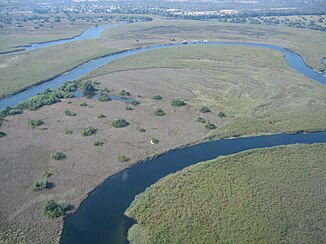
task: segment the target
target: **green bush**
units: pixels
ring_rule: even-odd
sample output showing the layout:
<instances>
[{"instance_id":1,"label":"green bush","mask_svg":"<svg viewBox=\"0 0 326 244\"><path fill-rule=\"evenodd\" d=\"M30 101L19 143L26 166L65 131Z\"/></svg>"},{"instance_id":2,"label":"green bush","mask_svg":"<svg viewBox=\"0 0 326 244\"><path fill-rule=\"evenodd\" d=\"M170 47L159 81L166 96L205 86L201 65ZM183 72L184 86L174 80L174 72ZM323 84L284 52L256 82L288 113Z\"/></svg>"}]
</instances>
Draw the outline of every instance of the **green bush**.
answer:
<instances>
[{"instance_id":1,"label":"green bush","mask_svg":"<svg viewBox=\"0 0 326 244\"><path fill-rule=\"evenodd\" d=\"M54 152L50 154L50 158L56 160L61 160L67 157L66 156L63 152Z\"/></svg>"},{"instance_id":2,"label":"green bush","mask_svg":"<svg viewBox=\"0 0 326 244\"><path fill-rule=\"evenodd\" d=\"M120 155L118 158L118 161L121 162L125 162L130 161L130 157L129 159L128 157L124 155Z\"/></svg>"},{"instance_id":3,"label":"green bush","mask_svg":"<svg viewBox=\"0 0 326 244\"><path fill-rule=\"evenodd\" d=\"M226 114L224 112L220 112L219 111L218 116L222 118L222 117L226 117Z\"/></svg>"},{"instance_id":4,"label":"green bush","mask_svg":"<svg viewBox=\"0 0 326 244\"><path fill-rule=\"evenodd\" d=\"M85 102L83 102L78 105L84 107L88 106L89 105Z\"/></svg>"},{"instance_id":5,"label":"green bush","mask_svg":"<svg viewBox=\"0 0 326 244\"><path fill-rule=\"evenodd\" d=\"M141 128L137 131L144 133L142 132L146 132L147 131L143 128Z\"/></svg>"},{"instance_id":6,"label":"green bush","mask_svg":"<svg viewBox=\"0 0 326 244\"><path fill-rule=\"evenodd\" d=\"M44 124L44 121L40 119L33 119L29 121L28 124L29 125L32 127L36 127Z\"/></svg>"},{"instance_id":7,"label":"green bush","mask_svg":"<svg viewBox=\"0 0 326 244\"><path fill-rule=\"evenodd\" d=\"M113 100L106 94L101 94L99 98L99 101L102 102L107 102Z\"/></svg>"},{"instance_id":8,"label":"green bush","mask_svg":"<svg viewBox=\"0 0 326 244\"><path fill-rule=\"evenodd\" d=\"M125 97L126 96L130 96L131 95L128 91L124 90L123 89L120 93L120 96Z\"/></svg>"},{"instance_id":9,"label":"green bush","mask_svg":"<svg viewBox=\"0 0 326 244\"><path fill-rule=\"evenodd\" d=\"M20 109L13 108L8 111L8 115L12 115L21 114L22 112L22 110Z\"/></svg>"},{"instance_id":10,"label":"green bush","mask_svg":"<svg viewBox=\"0 0 326 244\"><path fill-rule=\"evenodd\" d=\"M94 146L102 146L104 143L103 142L99 140L95 140L93 143Z\"/></svg>"},{"instance_id":11,"label":"green bush","mask_svg":"<svg viewBox=\"0 0 326 244\"><path fill-rule=\"evenodd\" d=\"M90 126L89 126L85 128L81 131L81 135L84 136L90 136L96 133L97 129L94 128Z\"/></svg>"},{"instance_id":12,"label":"green bush","mask_svg":"<svg viewBox=\"0 0 326 244\"><path fill-rule=\"evenodd\" d=\"M200 117L199 116L196 120L196 122L202 123L206 123L206 120L204 118Z\"/></svg>"},{"instance_id":13,"label":"green bush","mask_svg":"<svg viewBox=\"0 0 326 244\"><path fill-rule=\"evenodd\" d=\"M205 128L211 130L216 129L216 125L208 121L205 126Z\"/></svg>"},{"instance_id":14,"label":"green bush","mask_svg":"<svg viewBox=\"0 0 326 244\"><path fill-rule=\"evenodd\" d=\"M33 183L32 187L32 191L37 192L35 191L39 191L48 187L48 181L47 177L45 177L43 178L38 180Z\"/></svg>"},{"instance_id":15,"label":"green bush","mask_svg":"<svg viewBox=\"0 0 326 244\"><path fill-rule=\"evenodd\" d=\"M210 112L210 109L208 107L204 106L202 106L199 111L202 113L206 113Z\"/></svg>"},{"instance_id":16,"label":"green bush","mask_svg":"<svg viewBox=\"0 0 326 244\"><path fill-rule=\"evenodd\" d=\"M129 124L127 121L121 118L120 118L113 120L111 123L112 126L116 128L120 128L128 126Z\"/></svg>"},{"instance_id":17,"label":"green bush","mask_svg":"<svg viewBox=\"0 0 326 244\"><path fill-rule=\"evenodd\" d=\"M179 106L177 107L182 106L186 105L186 104L183 100L179 99L172 99L171 101L171 105L174 106Z\"/></svg>"},{"instance_id":18,"label":"green bush","mask_svg":"<svg viewBox=\"0 0 326 244\"><path fill-rule=\"evenodd\" d=\"M130 99L128 103L133 106L136 106L140 104L140 102L134 99Z\"/></svg>"},{"instance_id":19,"label":"green bush","mask_svg":"<svg viewBox=\"0 0 326 244\"><path fill-rule=\"evenodd\" d=\"M154 100L158 101L163 99L163 97L159 95L156 95L152 97L152 100Z\"/></svg>"},{"instance_id":20,"label":"green bush","mask_svg":"<svg viewBox=\"0 0 326 244\"><path fill-rule=\"evenodd\" d=\"M67 110L64 110L64 114L68 116L76 116L76 113L69 110L69 109L65 109Z\"/></svg>"},{"instance_id":21,"label":"green bush","mask_svg":"<svg viewBox=\"0 0 326 244\"><path fill-rule=\"evenodd\" d=\"M84 82L83 82L81 86L80 85L81 91L84 92L82 93L86 95L89 94L93 94L97 91L99 90L95 87L95 83L91 81L86 81Z\"/></svg>"},{"instance_id":22,"label":"green bush","mask_svg":"<svg viewBox=\"0 0 326 244\"><path fill-rule=\"evenodd\" d=\"M7 135L5 132L1 131L0 132L0 138L1 138Z\"/></svg>"},{"instance_id":23,"label":"green bush","mask_svg":"<svg viewBox=\"0 0 326 244\"><path fill-rule=\"evenodd\" d=\"M134 110L133 109L133 108L129 106L127 106L124 108L128 111Z\"/></svg>"},{"instance_id":24,"label":"green bush","mask_svg":"<svg viewBox=\"0 0 326 244\"><path fill-rule=\"evenodd\" d=\"M72 134L73 132L73 131L67 128L65 128L64 131L64 133L68 135L68 134Z\"/></svg>"},{"instance_id":25,"label":"green bush","mask_svg":"<svg viewBox=\"0 0 326 244\"><path fill-rule=\"evenodd\" d=\"M65 215L65 212L68 206L69 205L63 202L56 203L54 200L47 200L43 205L42 212L45 217L52 218L57 218Z\"/></svg>"},{"instance_id":26,"label":"green bush","mask_svg":"<svg viewBox=\"0 0 326 244\"><path fill-rule=\"evenodd\" d=\"M154 115L158 116L162 116L166 115L165 111L163 111L163 110L159 108L160 109L156 109L154 112Z\"/></svg>"},{"instance_id":27,"label":"green bush","mask_svg":"<svg viewBox=\"0 0 326 244\"><path fill-rule=\"evenodd\" d=\"M107 117L103 114L99 114L98 116L97 114L97 118L103 118Z\"/></svg>"}]
</instances>

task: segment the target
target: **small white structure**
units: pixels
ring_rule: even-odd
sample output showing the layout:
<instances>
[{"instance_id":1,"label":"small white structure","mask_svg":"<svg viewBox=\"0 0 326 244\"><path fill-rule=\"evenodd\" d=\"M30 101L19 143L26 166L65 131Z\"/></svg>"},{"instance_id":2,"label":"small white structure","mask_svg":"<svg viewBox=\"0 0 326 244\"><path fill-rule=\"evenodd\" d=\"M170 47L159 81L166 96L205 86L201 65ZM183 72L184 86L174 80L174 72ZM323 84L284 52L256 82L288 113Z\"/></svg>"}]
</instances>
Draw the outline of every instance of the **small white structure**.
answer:
<instances>
[{"instance_id":1,"label":"small white structure","mask_svg":"<svg viewBox=\"0 0 326 244\"><path fill-rule=\"evenodd\" d=\"M188 42L189 41L186 40L182 41L182 44L188 44Z\"/></svg>"}]
</instances>

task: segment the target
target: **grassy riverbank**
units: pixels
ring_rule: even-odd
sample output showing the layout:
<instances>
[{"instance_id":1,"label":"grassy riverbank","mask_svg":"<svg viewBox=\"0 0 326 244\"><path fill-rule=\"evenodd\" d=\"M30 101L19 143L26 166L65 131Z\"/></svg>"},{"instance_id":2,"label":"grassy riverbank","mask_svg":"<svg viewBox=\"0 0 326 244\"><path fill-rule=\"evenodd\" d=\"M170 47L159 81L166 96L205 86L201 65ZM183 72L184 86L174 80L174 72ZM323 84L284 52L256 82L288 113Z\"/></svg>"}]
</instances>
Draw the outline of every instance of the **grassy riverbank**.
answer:
<instances>
[{"instance_id":1,"label":"grassy riverbank","mask_svg":"<svg viewBox=\"0 0 326 244\"><path fill-rule=\"evenodd\" d=\"M0 84L0 98L11 94L42 82L59 75L87 61L97 57L113 53L120 50L110 48L96 40L83 41L70 43L32 51L17 55L10 54L1 56L0 59L1 63L0 70L0 74L3 78Z\"/></svg>"},{"instance_id":2,"label":"grassy riverbank","mask_svg":"<svg viewBox=\"0 0 326 244\"><path fill-rule=\"evenodd\" d=\"M167 176L138 196L126 212L128 216L136 219L137 223L129 230L129 237L132 243L244 243L258 242L281 243L285 242L322 243L326 241L325 228L325 207L324 200L326 193L324 186L326 179L326 144L316 144L314 145L295 145L253 150L194 165L172 175Z\"/></svg>"},{"instance_id":3,"label":"grassy riverbank","mask_svg":"<svg viewBox=\"0 0 326 244\"><path fill-rule=\"evenodd\" d=\"M203 106L209 107L210 112L201 115L205 120L207 114L217 116L222 112L227 116L219 118L223 124L209 135L217 138L243 135L258 134L321 130L326 129L325 119L326 113L324 108L326 104L326 87L301 75L292 69L285 63L282 53L261 48L247 47L215 46L199 46L177 47L161 50L156 50L117 60L91 73L88 77L101 76L93 78L101 81L118 79L115 77L122 77L124 86L128 89L136 87L135 80L140 85L145 78L149 84L155 80L159 84L168 80L176 87L181 87L192 92L193 96L187 99L188 104L198 110ZM189 70L198 72L189 76Z\"/></svg>"}]
</instances>

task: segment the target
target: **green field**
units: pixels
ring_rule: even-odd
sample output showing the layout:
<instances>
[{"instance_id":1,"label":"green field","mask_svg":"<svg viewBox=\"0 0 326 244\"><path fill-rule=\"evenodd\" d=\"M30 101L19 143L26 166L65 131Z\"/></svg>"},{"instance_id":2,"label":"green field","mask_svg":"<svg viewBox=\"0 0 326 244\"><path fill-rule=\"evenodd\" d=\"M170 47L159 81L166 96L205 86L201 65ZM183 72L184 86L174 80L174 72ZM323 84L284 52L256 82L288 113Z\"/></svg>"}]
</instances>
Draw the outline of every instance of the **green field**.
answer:
<instances>
[{"instance_id":1,"label":"green field","mask_svg":"<svg viewBox=\"0 0 326 244\"><path fill-rule=\"evenodd\" d=\"M326 207L325 203L326 191L326 144L316 144L314 145L296 145L276 147L267 149L257 149L200 163L168 176L153 185L137 197L125 213L138 222L129 231L129 238L132 243L294 243L326 243Z\"/></svg>"},{"instance_id":2,"label":"green field","mask_svg":"<svg viewBox=\"0 0 326 244\"><path fill-rule=\"evenodd\" d=\"M211 136L220 138L233 136L259 134L322 130L326 129L325 119L326 115L326 87L301 75L292 69L285 63L282 53L261 48L249 47L209 46L185 46L147 52L121 59L113 62L91 73L88 77L130 70L149 70L156 69L157 75L156 80L160 77L167 77L175 86L184 88L191 91L194 97L187 99L188 104L199 110L201 106L208 106L212 112L217 116L219 112L223 112L227 115L223 120L222 126L211 132ZM190 70L195 70L199 72L199 77L182 78L181 75ZM164 68L174 68L176 72L166 72Z\"/></svg>"}]
</instances>

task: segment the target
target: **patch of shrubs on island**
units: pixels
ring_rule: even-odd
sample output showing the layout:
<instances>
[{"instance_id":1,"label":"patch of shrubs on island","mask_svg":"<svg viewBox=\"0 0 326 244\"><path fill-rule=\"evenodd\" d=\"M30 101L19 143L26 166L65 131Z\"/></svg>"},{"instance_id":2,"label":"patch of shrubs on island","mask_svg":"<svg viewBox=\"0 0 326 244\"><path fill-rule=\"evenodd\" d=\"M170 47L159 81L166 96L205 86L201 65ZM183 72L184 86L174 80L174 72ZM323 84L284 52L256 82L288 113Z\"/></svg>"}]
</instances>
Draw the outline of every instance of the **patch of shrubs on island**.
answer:
<instances>
[{"instance_id":1,"label":"patch of shrubs on island","mask_svg":"<svg viewBox=\"0 0 326 244\"><path fill-rule=\"evenodd\" d=\"M152 97L152 100L158 101L163 100L163 97L159 95L156 95Z\"/></svg>"},{"instance_id":2,"label":"patch of shrubs on island","mask_svg":"<svg viewBox=\"0 0 326 244\"><path fill-rule=\"evenodd\" d=\"M210 112L210 109L206 106L202 106L199 111L202 113L206 113Z\"/></svg>"},{"instance_id":3,"label":"patch of shrubs on island","mask_svg":"<svg viewBox=\"0 0 326 244\"><path fill-rule=\"evenodd\" d=\"M111 125L115 128L122 128L128 126L129 124L125 119L119 118L118 119L114 119L111 123Z\"/></svg>"},{"instance_id":4,"label":"patch of shrubs on island","mask_svg":"<svg viewBox=\"0 0 326 244\"><path fill-rule=\"evenodd\" d=\"M42 209L42 213L45 217L50 218L57 218L63 216L65 216L67 208L69 207L69 204L68 204L64 202L55 202L52 198L51 200L47 200L43 205Z\"/></svg>"},{"instance_id":5,"label":"patch of shrubs on island","mask_svg":"<svg viewBox=\"0 0 326 244\"><path fill-rule=\"evenodd\" d=\"M81 135L87 137L85 136L90 136L95 134L97 130L98 129L96 129L91 126L89 126L85 128L81 131Z\"/></svg>"},{"instance_id":6,"label":"patch of shrubs on island","mask_svg":"<svg viewBox=\"0 0 326 244\"><path fill-rule=\"evenodd\" d=\"M53 152L50 154L50 158L54 160L61 160L66 158L66 155L62 152Z\"/></svg>"},{"instance_id":7,"label":"patch of shrubs on island","mask_svg":"<svg viewBox=\"0 0 326 244\"><path fill-rule=\"evenodd\" d=\"M102 102L107 102L113 100L106 94L101 94L99 98L99 101Z\"/></svg>"},{"instance_id":8,"label":"patch of shrubs on island","mask_svg":"<svg viewBox=\"0 0 326 244\"><path fill-rule=\"evenodd\" d=\"M68 135L72 134L73 132L71 129L67 128L65 128L64 131L65 134Z\"/></svg>"},{"instance_id":9,"label":"patch of shrubs on island","mask_svg":"<svg viewBox=\"0 0 326 244\"><path fill-rule=\"evenodd\" d=\"M178 107L186 105L186 104L183 100L179 99L175 99L177 98L171 100L171 105L174 106Z\"/></svg>"},{"instance_id":10,"label":"patch of shrubs on island","mask_svg":"<svg viewBox=\"0 0 326 244\"><path fill-rule=\"evenodd\" d=\"M28 125L34 128L40 126L44 124L44 121L40 119L33 119L28 121Z\"/></svg>"},{"instance_id":11,"label":"patch of shrubs on island","mask_svg":"<svg viewBox=\"0 0 326 244\"><path fill-rule=\"evenodd\" d=\"M123 155L119 155L118 157L118 161L121 162L126 162L130 161L130 158L126 157L128 156Z\"/></svg>"},{"instance_id":12,"label":"patch of shrubs on island","mask_svg":"<svg viewBox=\"0 0 326 244\"><path fill-rule=\"evenodd\" d=\"M76 113L69 110L69 109L65 109L67 110L64 110L64 114L68 116L76 116Z\"/></svg>"},{"instance_id":13,"label":"patch of shrubs on island","mask_svg":"<svg viewBox=\"0 0 326 244\"><path fill-rule=\"evenodd\" d=\"M94 146L101 146L105 143L99 140L95 140L93 143Z\"/></svg>"},{"instance_id":14,"label":"patch of shrubs on island","mask_svg":"<svg viewBox=\"0 0 326 244\"><path fill-rule=\"evenodd\" d=\"M165 111L159 108L155 110L154 113L155 116L162 116L166 115Z\"/></svg>"}]
</instances>

